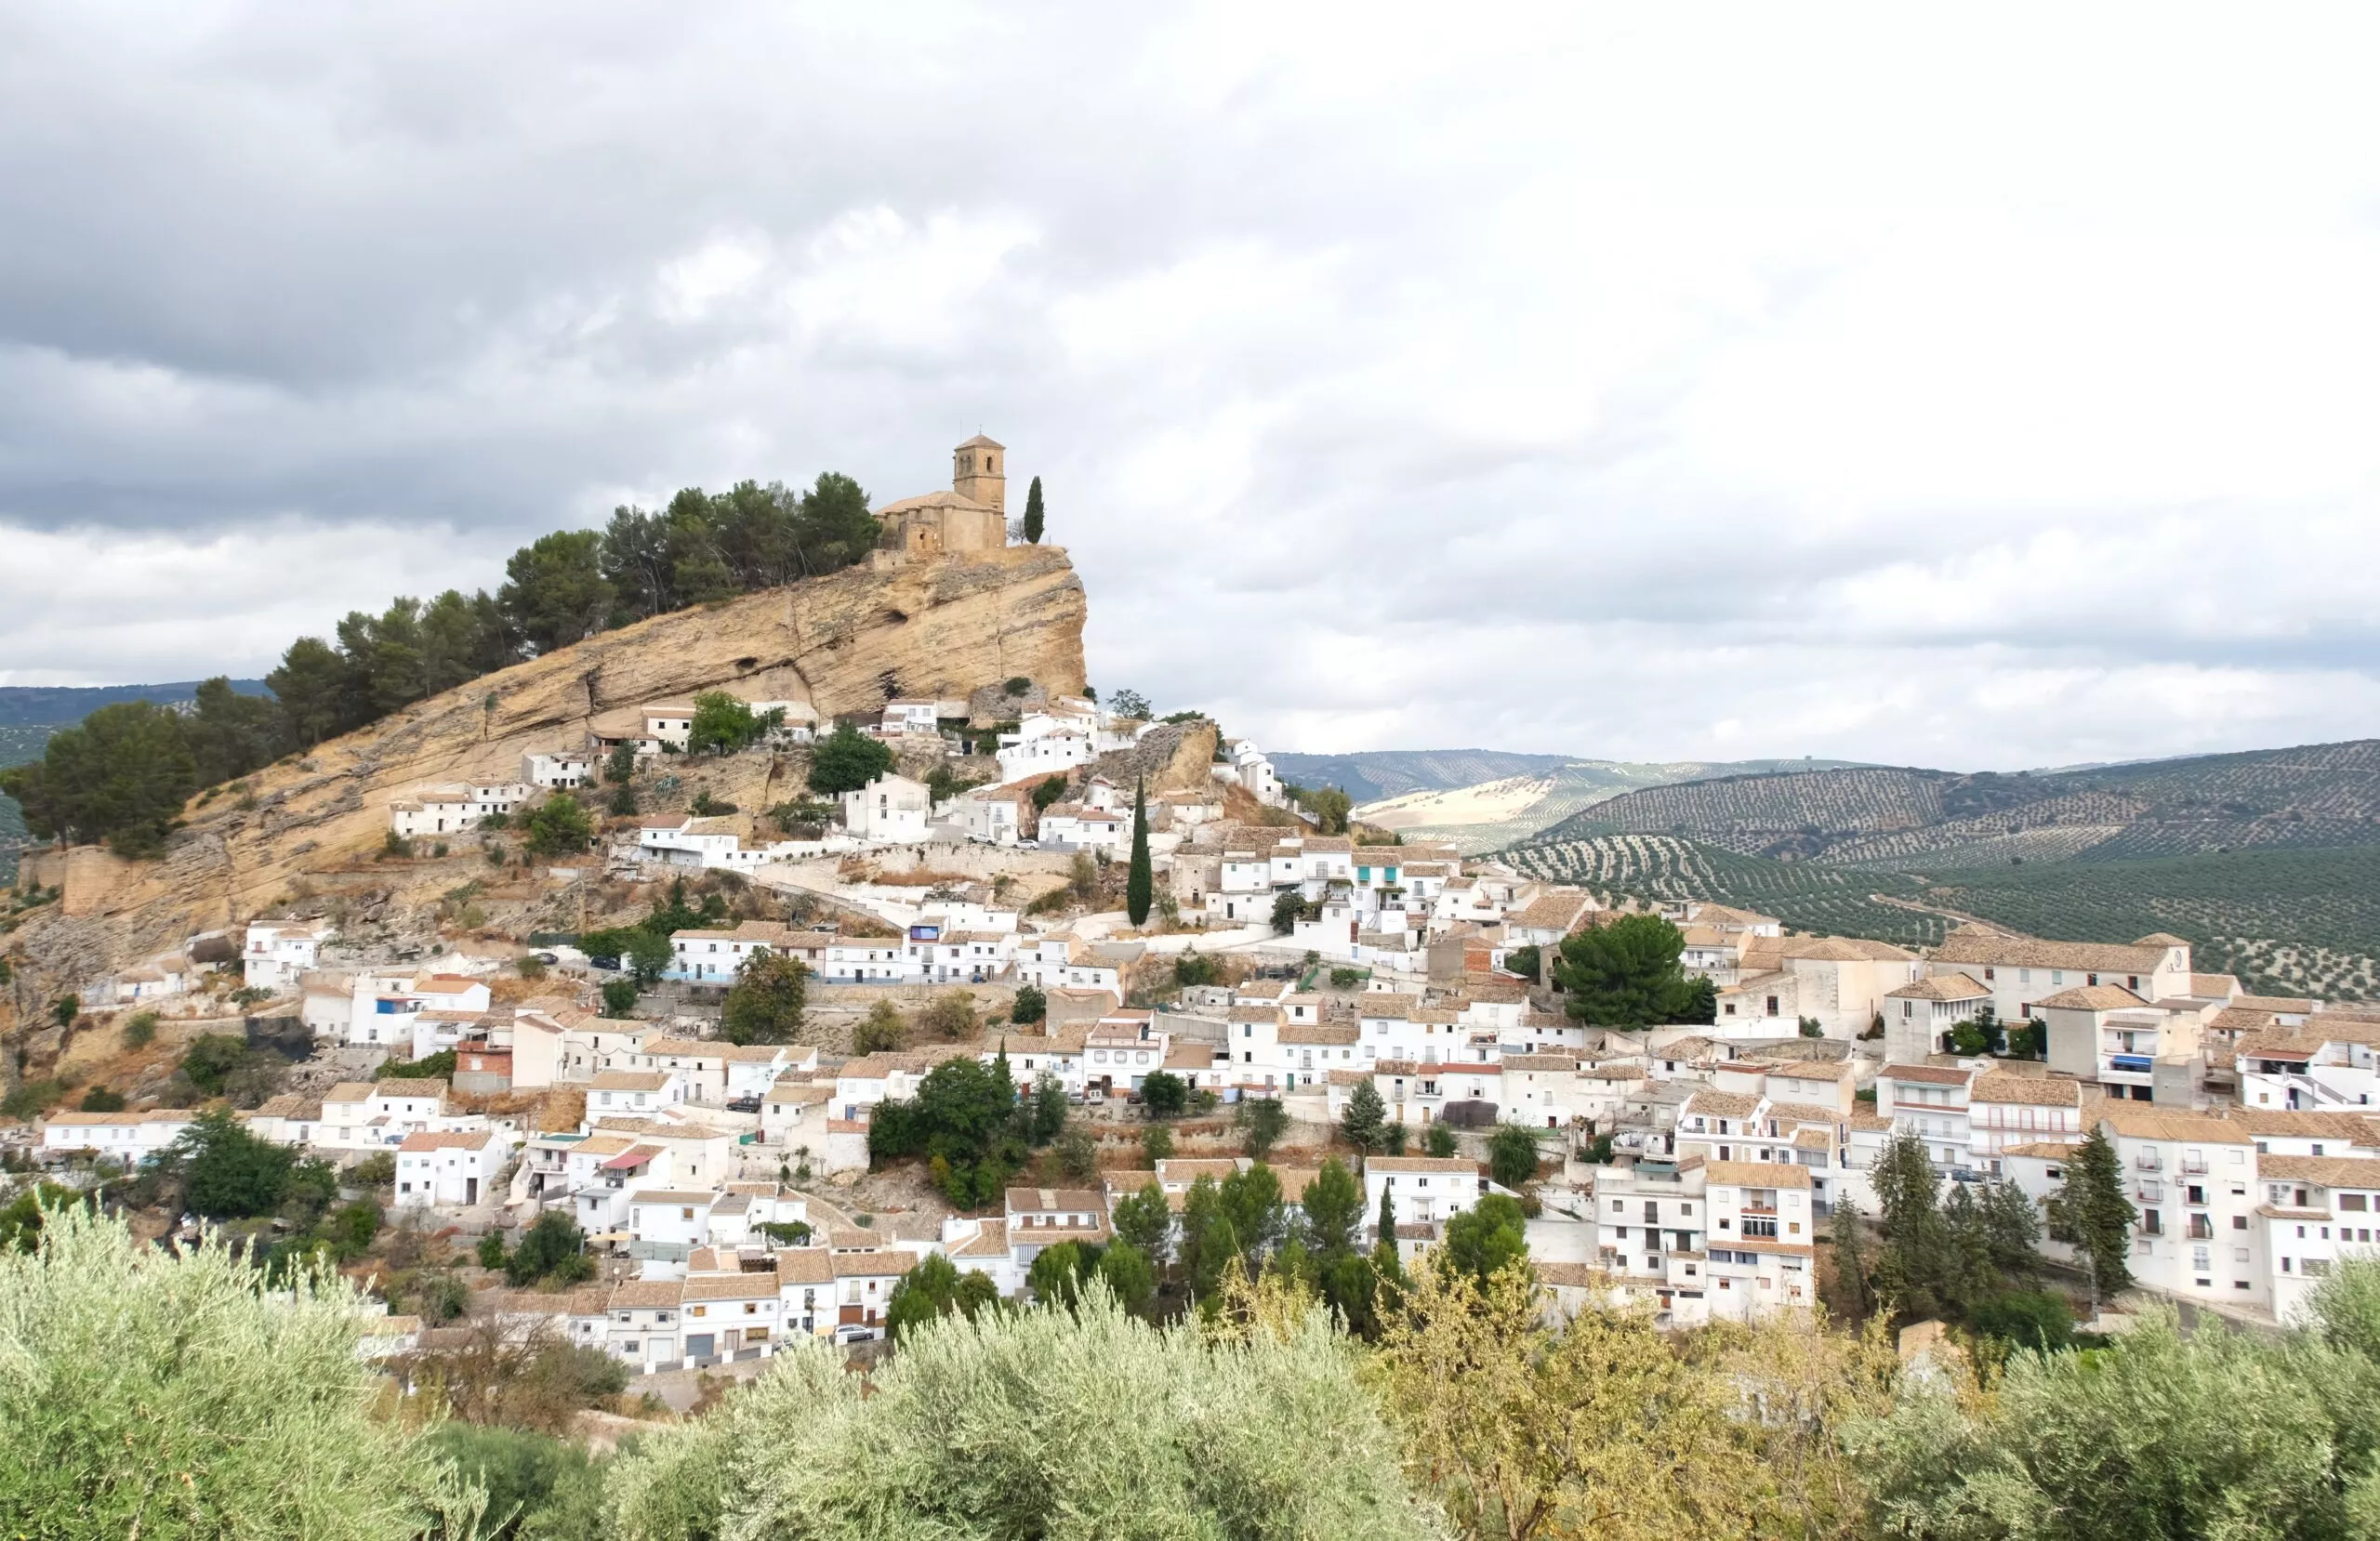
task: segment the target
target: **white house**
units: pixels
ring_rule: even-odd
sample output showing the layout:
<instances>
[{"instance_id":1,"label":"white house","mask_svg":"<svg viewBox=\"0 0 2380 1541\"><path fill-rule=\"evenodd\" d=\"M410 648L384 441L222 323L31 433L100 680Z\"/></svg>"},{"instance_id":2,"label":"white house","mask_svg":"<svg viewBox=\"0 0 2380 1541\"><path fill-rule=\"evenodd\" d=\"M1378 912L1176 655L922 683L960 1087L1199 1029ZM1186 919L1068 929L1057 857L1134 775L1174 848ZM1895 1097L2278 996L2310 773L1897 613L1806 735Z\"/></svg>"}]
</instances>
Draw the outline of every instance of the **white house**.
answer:
<instances>
[{"instance_id":1,"label":"white house","mask_svg":"<svg viewBox=\"0 0 2380 1541\"><path fill-rule=\"evenodd\" d=\"M665 977L692 982L729 983L752 955L770 951L805 953L811 949L798 944L815 939L820 933L799 932L782 923L746 920L731 929L707 929L681 930L671 934L672 963Z\"/></svg>"},{"instance_id":2,"label":"white house","mask_svg":"<svg viewBox=\"0 0 2380 1541\"><path fill-rule=\"evenodd\" d=\"M628 1072L605 1071L595 1074L588 1083L587 1116L590 1122L607 1116L647 1116L687 1100L687 1078L682 1073L671 1071Z\"/></svg>"},{"instance_id":3,"label":"white house","mask_svg":"<svg viewBox=\"0 0 2380 1541\"><path fill-rule=\"evenodd\" d=\"M1374 1156L1366 1162L1365 1182L1368 1210L1376 1217L1382 1194L1392 1197L1399 1222L1435 1224L1474 1207L1487 1187L1475 1162L1459 1158Z\"/></svg>"},{"instance_id":4,"label":"white house","mask_svg":"<svg viewBox=\"0 0 2380 1541\"><path fill-rule=\"evenodd\" d=\"M559 750L550 752L525 752L522 758L521 780L535 788L569 789L589 784L592 779L592 757L584 750Z\"/></svg>"},{"instance_id":5,"label":"white house","mask_svg":"<svg viewBox=\"0 0 2380 1541\"><path fill-rule=\"evenodd\" d=\"M1052 805L1040 815L1038 838L1045 848L1104 850L1117 857L1128 852L1132 839L1130 810L1118 812L1100 810L1081 804L1062 801Z\"/></svg>"},{"instance_id":6,"label":"white house","mask_svg":"<svg viewBox=\"0 0 2380 1541\"><path fill-rule=\"evenodd\" d=\"M2306 1299L2341 1258L2380 1259L2380 1239L2373 1229L2380 1218L2380 1160L2260 1154L2257 1158L2257 1184L2263 1203L2257 1210L2274 1313L2284 1322L2303 1322Z\"/></svg>"},{"instance_id":7,"label":"white house","mask_svg":"<svg viewBox=\"0 0 2380 1541\"><path fill-rule=\"evenodd\" d=\"M534 797L536 788L522 783L504 784L449 784L420 786L390 805L391 830L401 838L458 833L474 829L492 813L509 815L524 807Z\"/></svg>"},{"instance_id":8,"label":"white house","mask_svg":"<svg viewBox=\"0 0 2380 1541\"><path fill-rule=\"evenodd\" d=\"M1928 1055L1949 1052L1951 1029L1959 1022L1975 1021L1992 1005L1992 991L1962 972L1952 971L1916 981L1887 992L1884 1008L1885 1022L1885 1055L1888 1060L1921 1064Z\"/></svg>"},{"instance_id":9,"label":"white house","mask_svg":"<svg viewBox=\"0 0 2380 1541\"><path fill-rule=\"evenodd\" d=\"M1951 930L1925 965L1929 973L1963 973L1992 991L1994 1011L2002 1021L2021 1021L2037 1016L2036 1005L2062 990L2109 985L2125 989L2147 1003L2190 996L2196 978L2190 970L2190 944L2177 938L2155 934L2130 944L2056 942L2008 937L1971 926Z\"/></svg>"},{"instance_id":10,"label":"white house","mask_svg":"<svg viewBox=\"0 0 2380 1541\"><path fill-rule=\"evenodd\" d=\"M885 702L879 729L879 736L892 737L915 735L932 736L938 733L938 702L931 699L894 699Z\"/></svg>"},{"instance_id":11,"label":"white house","mask_svg":"<svg viewBox=\"0 0 2380 1541\"><path fill-rule=\"evenodd\" d=\"M890 772L860 789L844 793L840 800L844 826L852 835L865 840L912 844L927 839L932 820L932 794L924 784Z\"/></svg>"},{"instance_id":12,"label":"white house","mask_svg":"<svg viewBox=\"0 0 2380 1541\"><path fill-rule=\"evenodd\" d=\"M400 1206L473 1205L493 1198L493 1181L510 1153L510 1143L493 1128L474 1131L426 1132L408 1135L397 1145L395 1203Z\"/></svg>"},{"instance_id":13,"label":"white house","mask_svg":"<svg viewBox=\"0 0 2380 1541\"><path fill-rule=\"evenodd\" d=\"M1705 1305L1711 1317L1748 1322L1779 1308L1811 1308L1817 1300L1813 1271L1814 1243L1810 1172L1797 1165L1719 1161L1705 1163L1704 1175L1708 1216Z\"/></svg>"},{"instance_id":14,"label":"white house","mask_svg":"<svg viewBox=\"0 0 2380 1541\"><path fill-rule=\"evenodd\" d=\"M419 974L410 970L373 971L359 974L350 994L349 1044L403 1047L410 1057L421 1058L423 1036L417 1031L425 1012L432 1015L445 1029L445 1043L437 1047L451 1047L462 1026L489 1009L492 997L488 982L454 974ZM435 1029L427 1036L433 1041L441 1035Z\"/></svg>"},{"instance_id":15,"label":"white house","mask_svg":"<svg viewBox=\"0 0 2380 1541\"><path fill-rule=\"evenodd\" d=\"M2171 1112L2110 1100L2096 1110L2096 1126L2112 1138L2122 1166L2126 1196L2136 1209L2130 1270L2140 1284L2179 1297L2252 1306L2272 1304L2264 1247L2270 1232L2257 1224L2257 1207L2267 1197L2258 1186L2258 1156L2247 1126L2239 1121Z\"/></svg>"},{"instance_id":16,"label":"white house","mask_svg":"<svg viewBox=\"0 0 2380 1541\"><path fill-rule=\"evenodd\" d=\"M128 1165L165 1151L198 1116L193 1110L158 1110L143 1113L125 1111L111 1113L59 1112L48 1116L42 1124L42 1150L46 1154L88 1152L108 1157Z\"/></svg>"},{"instance_id":17,"label":"white house","mask_svg":"<svg viewBox=\"0 0 2380 1541\"><path fill-rule=\"evenodd\" d=\"M627 1228L632 1240L631 1256L682 1260L694 1247L707 1244L710 1210L721 1195L709 1190L654 1189L637 1190L629 1197Z\"/></svg>"},{"instance_id":18,"label":"white house","mask_svg":"<svg viewBox=\"0 0 2380 1541\"><path fill-rule=\"evenodd\" d=\"M1009 847L1018 843L1024 824L1024 808L1029 804L1030 793L1026 789L1005 786L971 788L942 807L941 821L956 825L968 840Z\"/></svg>"},{"instance_id":19,"label":"white house","mask_svg":"<svg viewBox=\"0 0 2380 1541\"><path fill-rule=\"evenodd\" d=\"M334 936L337 928L324 918L252 924L246 928L242 955L245 985L279 992L298 982L301 975L315 967L320 947Z\"/></svg>"},{"instance_id":20,"label":"white house","mask_svg":"<svg viewBox=\"0 0 2380 1541\"><path fill-rule=\"evenodd\" d=\"M1224 744L1225 761L1212 768L1215 780L1242 786L1266 806L1283 807L1286 800L1277 773L1271 763L1250 740L1232 739Z\"/></svg>"},{"instance_id":21,"label":"white house","mask_svg":"<svg viewBox=\"0 0 2380 1541\"><path fill-rule=\"evenodd\" d=\"M1972 1152L1970 1090L1977 1073L1971 1070L1919 1064L1887 1064L1879 1072L1875 1085L1877 1115L1893 1119L1896 1133L1913 1134L1924 1143L1937 1171L1968 1169Z\"/></svg>"}]
</instances>

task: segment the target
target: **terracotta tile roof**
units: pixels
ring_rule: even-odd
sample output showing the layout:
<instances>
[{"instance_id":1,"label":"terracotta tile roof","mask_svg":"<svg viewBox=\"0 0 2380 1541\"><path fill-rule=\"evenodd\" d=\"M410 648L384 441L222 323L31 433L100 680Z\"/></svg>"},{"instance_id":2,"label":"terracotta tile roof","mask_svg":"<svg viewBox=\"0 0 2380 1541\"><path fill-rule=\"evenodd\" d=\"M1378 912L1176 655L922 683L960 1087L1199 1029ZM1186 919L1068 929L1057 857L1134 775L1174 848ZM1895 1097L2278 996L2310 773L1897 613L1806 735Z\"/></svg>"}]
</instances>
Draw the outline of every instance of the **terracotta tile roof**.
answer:
<instances>
[{"instance_id":1,"label":"terracotta tile roof","mask_svg":"<svg viewBox=\"0 0 2380 1541\"><path fill-rule=\"evenodd\" d=\"M1731 1118L1746 1118L1752 1114L1761 1100L1757 1096L1730 1094L1705 1087L1697 1090L1683 1107L1680 1113Z\"/></svg>"},{"instance_id":2,"label":"terracotta tile roof","mask_svg":"<svg viewBox=\"0 0 2380 1541\"><path fill-rule=\"evenodd\" d=\"M2099 1121L2112 1126L2120 1136L2143 1139L2227 1144L2252 1144L2251 1137L2244 1125L2222 1118L2156 1110L2137 1103L2108 1104L2098 1113Z\"/></svg>"},{"instance_id":3,"label":"terracotta tile roof","mask_svg":"<svg viewBox=\"0 0 2380 1541\"><path fill-rule=\"evenodd\" d=\"M1073 1211L1104 1212L1106 1206L1104 1192L1092 1190L1056 1190L1012 1187L1006 1190L1005 1202L1009 1214Z\"/></svg>"},{"instance_id":4,"label":"terracotta tile roof","mask_svg":"<svg viewBox=\"0 0 2380 1541\"><path fill-rule=\"evenodd\" d=\"M423 1132L408 1135L398 1147L401 1152L418 1152L443 1149L482 1150L496 1137L492 1130L433 1133Z\"/></svg>"},{"instance_id":5,"label":"terracotta tile roof","mask_svg":"<svg viewBox=\"0 0 2380 1541\"><path fill-rule=\"evenodd\" d=\"M2024 967L2131 974L2149 974L2164 963L2167 948L2012 938L1964 929L1952 931L1934 953L1935 961L2002 967Z\"/></svg>"},{"instance_id":6,"label":"terracotta tile roof","mask_svg":"<svg viewBox=\"0 0 2380 1541\"><path fill-rule=\"evenodd\" d=\"M2258 1156L2256 1166L2258 1178L2309 1183L2329 1188L2343 1188L2372 1191L2380 1190L2380 1162L2368 1158L2265 1154Z\"/></svg>"},{"instance_id":7,"label":"terracotta tile roof","mask_svg":"<svg viewBox=\"0 0 2380 1541\"><path fill-rule=\"evenodd\" d=\"M1766 1163L1734 1161L1706 1161L1703 1168L1707 1184L1761 1188L1794 1188L1807 1190L1812 1186L1809 1169L1793 1163Z\"/></svg>"},{"instance_id":8,"label":"terracotta tile roof","mask_svg":"<svg viewBox=\"0 0 2380 1541\"><path fill-rule=\"evenodd\" d=\"M626 1282L615 1287L607 1303L609 1310L627 1310L673 1308L679 1305L683 1297L684 1283L681 1279Z\"/></svg>"},{"instance_id":9,"label":"terracotta tile roof","mask_svg":"<svg viewBox=\"0 0 2380 1541\"><path fill-rule=\"evenodd\" d=\"M1384 1174L1455 1175L1478 1176L1478 1163L1461 1158L1406 1157L1374 1156L1367 1160L1367 1171Z\"/></svg>"},{"instance_id":10,"label":"terracotta tile roof","mask_svg":"<svg viewBox=\"0 0 2380 1541\"><path fill-rule=\"evenodd\" d=\"M444 1078L400 1078L377 1080L371 1089L371 1095L416 1098L443 1098L449 1089L448 1083Z\"/></svg>"},{"instance_id":11,"label":"terracotta tile roof","mask_svg":"<svg viewBox=\"0 0 2380 1541\"><path fill-rule=\"evenodd\" d=\"M1967 1070L1939 1066L1888 1063L1879 1071L1877 1079L1923 1084L1964 1086L1969 1084L1975 1073Z\"/></svg>"},{"instance_id":12,"label":"terracotta tile roof","mask_svg":"<svg viewBox=\"0 0 2380 1541\"><path fill-rule=\"evenodd\" d=\"M779 1285L778 1274L773 1270L766 1272L731 1272L704 1277L691 1277L684 1281L682 1298L688 1302L766 1298L777 1296Z\"/></svg>"},{"instance_id":13,"label":"terracotta tile roof","mask_svg":"<svg viewBox=\"0 0 2380 1541\"><path fill-rule=\"evenodd\" d=\"M1990 997L1993 991L1962 972L1929 977L1897 988L1887 993L1887 998L1903 998L1947 1002Z\"/></svg>"},{"instance_id":14,"label":"terracotta tile roof","mask_svg":"<svg viewBox=\"0 0 2380 1541\"><path fill-rule=\"evenodd\" d=\"M1970 1099L1973 1103L1989 1102L2080 1108L2082 1104L2082 1085L2077 1080L2056 1076L2036 1076L1988 1071L1977 1075L1971 1087Z\"/></svg>"},{"instance_id":15,"label":"terracotta tile roof","mask_svg":"<svg viewBox=\"0 0 2380 1541\"><path fill-rule=\"evenodd\" d=\"M1005 1257L1009 1250L1006 1220L997 1218L988 1218L980 1221L978 1234L949 1252L954 1258Z\"/></svg>"},{"instance_id":16,"label":"terracotta tile roof","mask_svg":"<svg viewBox=\"0 0 2380 1541\"><path fill-rule=\"evenodd\" d=\"M2081 986L2063 990L2034 1003L2037 1008L2075 1009L2099 1011L2144 1008L2149 1004L2143 997L2121 986L2101 984L2095 986Z\"/></svg>"},{"instance_id":17,"label":"terracotta tile roof","mask_svg":"<svg viewBox=\"0 0 2380 1541\"><path fill-rule=\"evenodd\" d=\"M777 1278L780 1285L819 1285L830 1284L834 1276L828 1249L822 1246L780 1249L775 1255Z\"/></svg>"},{"instance_id":18,"label":"terracotta tile roof","mask_svg":"<svg viewBox=\"0 0 2380 1541\"><path fill-rule=\"evenodd\" d=\"M2251 1134L2263 1137L2344 1139L2361 1145L2380 1147L2380 1118L2340 1111L2237 1109L2229 1115L2247 1126Z\"/></svg>"}]
</instances>

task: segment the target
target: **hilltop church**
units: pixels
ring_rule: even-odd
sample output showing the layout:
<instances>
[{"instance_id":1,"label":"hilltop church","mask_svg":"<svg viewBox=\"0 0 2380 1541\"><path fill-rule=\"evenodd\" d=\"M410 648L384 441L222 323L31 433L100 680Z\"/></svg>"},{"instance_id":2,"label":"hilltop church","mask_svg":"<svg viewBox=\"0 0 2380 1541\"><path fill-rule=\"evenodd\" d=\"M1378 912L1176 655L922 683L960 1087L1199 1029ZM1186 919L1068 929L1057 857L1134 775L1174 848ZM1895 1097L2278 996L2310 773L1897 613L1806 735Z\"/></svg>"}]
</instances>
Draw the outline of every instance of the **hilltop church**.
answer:
<instances>
[{"instance_id":1,"label":"hilltop church","mask_svg":"<svg viewBox=\"0 0 2380 1541\"><path fill-rule=\"evenodd\" d=\"M882 526L877 550L905 559L920 559L950 553L1001 548L1008 540L1004 507L1004 446L980 434L955 448L953 489L899 500L876 510Z\"/></svg>"}]
</instances>

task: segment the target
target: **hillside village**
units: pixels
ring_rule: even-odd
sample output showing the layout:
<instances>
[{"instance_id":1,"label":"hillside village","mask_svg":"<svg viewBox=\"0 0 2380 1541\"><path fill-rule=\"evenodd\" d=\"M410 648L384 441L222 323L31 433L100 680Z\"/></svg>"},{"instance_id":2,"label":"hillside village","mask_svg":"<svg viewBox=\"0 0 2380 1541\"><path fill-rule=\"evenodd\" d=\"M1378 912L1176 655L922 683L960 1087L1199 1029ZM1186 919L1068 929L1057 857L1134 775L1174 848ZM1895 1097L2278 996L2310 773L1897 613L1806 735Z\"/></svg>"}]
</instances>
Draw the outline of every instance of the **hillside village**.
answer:
<instances>
[{"instance_id":1,"label":"hillside village","mask_svg":"<svg viewBox=\"0 0 2380 1541\"><path fill-rule=\"evenodd\" d=\"M390 1219L498 1260L554 1233L592 1264L569 1290L491 1292L483 1304L648 1374L763 1360L796 1334L856 1346L886 1336L895 1289L934 1257L1012 1299L1049 1290L1048 1254L1134 1239L1159 1258L1186 1253L1198 1206L1262 1169L1289 1206L1335 1168L1361 1184L1356 1245L1413 1265L1484 1203L1517 1204L1551 1312L1637 1300L1679 1327L1818 1307L1821 1244L1847 1205L1872 1216L1888 1146L1911 1139L1947 1184L2012 1190L2044 1213L2094 1130L2113 1144L2134 1219L2129 1271L2139 1289L2258 1322L2291 1321L2335 1259L2370 1255L2380 1184L2380 1006L2252 994L2170 935L2052 942L1964 925L1926 950L1790 930L1774 916L1703 902L1621 902L1348 820L1346 804L1288 785L1259 747L1192 711L1154 721L1144 704L1017 676L829 713L803 694L712 689L601 709L522 748L509 773L420 780L384 799L377 837L260 913L44 983L61 1008L18 1085L44 1073L57 1101L1 1133L16 1163L77 1187L135 1174L223 1122L386 1193ZM998 444L979 437L956 450L954 490L887 505L874 570L928 569L1007 545ZM1570 948L1624 922L1661 929L1691 1004L1672 1021L1595 1026L1561 984ZM1041 1151L1001 1158L904 1132L962 1066L1044 1122ZM232 1034L271 1072L210 1099L171 1049ZM76 851L29 860L15 900L20 921L72 913ZM375 1341L395 1357L453 1331L403 1297Z\"/></svg>"}]
</instances>

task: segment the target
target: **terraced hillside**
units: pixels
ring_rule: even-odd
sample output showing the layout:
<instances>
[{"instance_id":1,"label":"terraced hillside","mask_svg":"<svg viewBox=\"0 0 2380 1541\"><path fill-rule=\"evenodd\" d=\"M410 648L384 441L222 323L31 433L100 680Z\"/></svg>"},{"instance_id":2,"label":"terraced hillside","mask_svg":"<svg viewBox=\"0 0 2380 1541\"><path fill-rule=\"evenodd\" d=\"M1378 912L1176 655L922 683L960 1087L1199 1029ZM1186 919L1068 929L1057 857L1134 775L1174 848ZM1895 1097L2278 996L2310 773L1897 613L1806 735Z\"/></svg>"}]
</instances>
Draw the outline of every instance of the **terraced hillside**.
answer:
<instances>
[{"instance_id":1,"label":"terraced hillside","mask_svg":"<svg viewBox=\"0 0 2380 1541\"><path fill-rule=\"evenodd\" d=\"M2036 935L2122 940L2159 930L2183 936L2194 942L2194 960L2210 971L2231 971L2268 987L2342 999L2367 999L2380 992L2380 845L2334 849L2257 850L2137 861L2094 861L1950 873L1923 886L1921 899Z\"/></svg>"},{"instance_id":2,"label":"terraced hillside","mask_svg":"<svg viewBox=\"0 0 2380 1541\"><path fill-rule=\"evenodd\" d=\"M1477 751L1426 753L1392 752L1340 757L1274 756L1276 766L1299 784L1337 784L1357 797L1356 814L1366 822L1419 838L1451 841L1467 853L1491 850L1519 841L1580 810L1626 792L1709 776L1810 771L1840 766L1835 761L1637 762L1578 759L1541 764L1487 782L1460 782L1449 779L1499 758ZM1354 791L1351 771L1376 784L1425 777L1431 784L1368 801Z\"/></svg>"},{"instance_id":3,"label":"terraced hillside","mask_svg":"<svg viewBox=\"0 0 2380 1541\"><path fill-rule=\"evenodd\" d=\"M1362 805L1419 792L1449 790L1514 778L1546 776L1573 762L1571 757L1511 753L1474 749L1435 751L1379 751L1340 754L1270 753L1269 757L1282 779L1308 787L1334 786L1346 792L1355 804Z\"/></svg>"},{"instance_id":4,"label":"terraced hillside","mask_svg":"<svg viewBox=\"0 0 2380 1541\"><path fill-rule=\"evenodd\" d=\"M2228 850L2380 846L2380 739L2038 774L1956 773L1913 769L1855 768L1796 775L1739 776L1653 787L1607 799L1547 829L1531 843L1553 843L1609 833L1659 833L1683 836L1750 855L1810 859L1922 873L2038 862L2117 861Z\"/></svg>"},{"instance_id":5,"label":"terraced hillside","mask_svg":"<svg viewBox=\"0 0 2380 1541\"><path fill-rule=\"evenodd\" d=\"M1760 858L1671 836L1623 834L1517 847L1501 858L1527 875L1580 885L1605 896L1708 899L1775 915L1797 930L1858 935L1920 947L1939 941L1950 915L1970 915L2024 933L2060 939L2118 941L2164 930L2188 939L2202 970L2238 973L2252 990L2352 1000L2380 997L2380 847L2262 850L2149 860L2049 863L1949 872L1931 879L1888 870Z\"/></svg>"},{"instance_id":6,"label":"terraced hillside","mask_svg":"<svg viewBox=\"0 0 2380 1541\"><path fill-rule=\"evenodd\" d=\"M1914 947L1938 942L1949 923L1939 915L1882 902L1876 894L1916 901L1920 886L1897 874L1866 872L1811 863L1789 863L1747 856L1712 845L1662 835L1620 834L1517 847L1502 853L1502 860L1528 876L1581 886L1604 898L1701 899L1739 906L1777 916L1797 931L1869 937Z\"/></svg>"}]
</instances>

